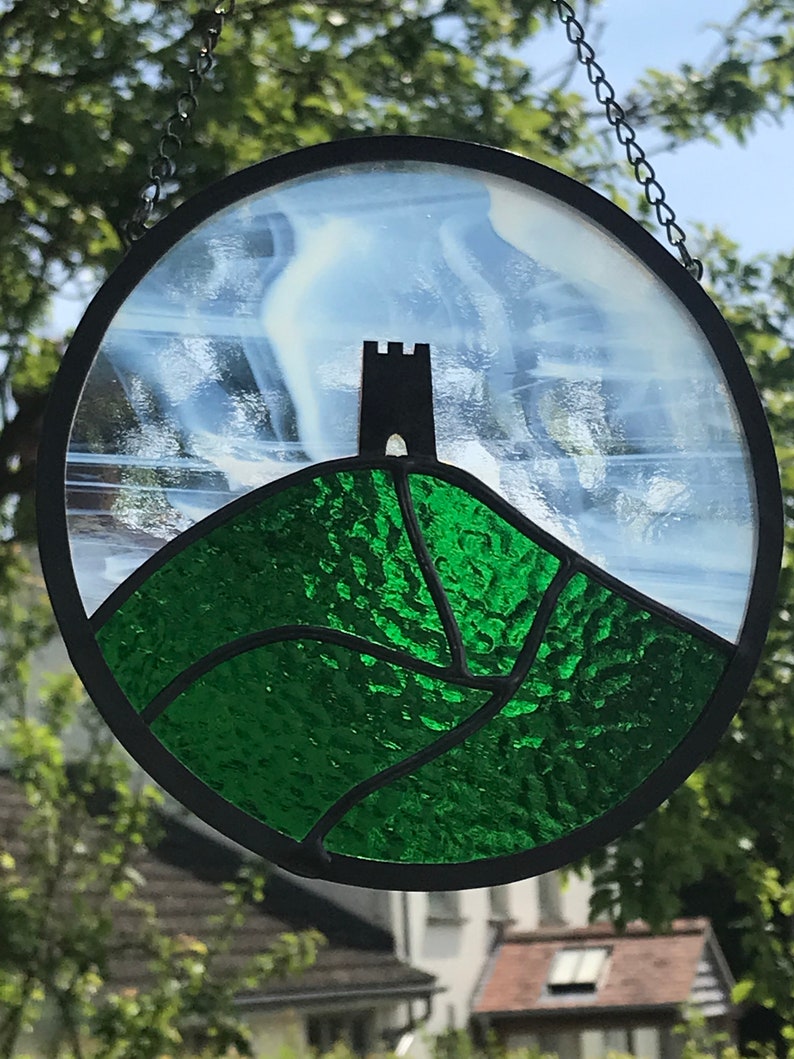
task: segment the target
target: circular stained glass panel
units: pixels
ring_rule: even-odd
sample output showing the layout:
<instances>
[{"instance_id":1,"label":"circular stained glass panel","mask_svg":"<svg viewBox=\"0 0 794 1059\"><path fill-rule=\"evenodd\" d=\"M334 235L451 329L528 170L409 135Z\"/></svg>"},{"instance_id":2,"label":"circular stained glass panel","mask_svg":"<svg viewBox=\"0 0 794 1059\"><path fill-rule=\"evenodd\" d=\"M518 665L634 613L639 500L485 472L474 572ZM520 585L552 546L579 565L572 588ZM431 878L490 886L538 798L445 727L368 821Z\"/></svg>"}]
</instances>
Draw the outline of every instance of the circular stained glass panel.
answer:
<instances>
[{"instance_id":1,"label":"circular stained glass panel","mask_svg":"<svg viewBox=\"0 0 794 1059\"><path fill-rule=\"evenodd\" d=\"M73 661L110 726L155 778L222 831L288 868L347 882L408 888L484 885L556 867L615 835L665 798L711 748L747 686L764 638L780 555L779 489L770 438L744 362L722 318L695 282L644 230L595 193L537 164L483 147L419 138L376 138L311 148L232 176L183 206L138 243L97 296L74 337L56 385L42 452L41 524L44 571Z\"/></svg>"}]
</instances>

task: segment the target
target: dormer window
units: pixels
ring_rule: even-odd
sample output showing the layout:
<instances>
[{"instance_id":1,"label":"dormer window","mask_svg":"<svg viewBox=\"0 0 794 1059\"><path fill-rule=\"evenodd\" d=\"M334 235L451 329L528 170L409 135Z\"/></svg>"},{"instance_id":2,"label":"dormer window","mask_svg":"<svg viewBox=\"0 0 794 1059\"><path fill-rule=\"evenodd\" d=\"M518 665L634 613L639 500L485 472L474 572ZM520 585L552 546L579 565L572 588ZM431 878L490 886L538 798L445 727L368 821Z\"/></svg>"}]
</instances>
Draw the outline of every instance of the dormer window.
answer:
<instances>
[{"instance_id":1,"label":"dormer window","mask_svg":"<svg viewBox=\"0 0 794 1059\"><path fill-rule=\"evenodd\" d=\"M547 988L549 993L557 995L562 994L571 994L594 993L611 950L605 947L564 948L555 954L547 980Z\"/></svg>"}]
</instances>

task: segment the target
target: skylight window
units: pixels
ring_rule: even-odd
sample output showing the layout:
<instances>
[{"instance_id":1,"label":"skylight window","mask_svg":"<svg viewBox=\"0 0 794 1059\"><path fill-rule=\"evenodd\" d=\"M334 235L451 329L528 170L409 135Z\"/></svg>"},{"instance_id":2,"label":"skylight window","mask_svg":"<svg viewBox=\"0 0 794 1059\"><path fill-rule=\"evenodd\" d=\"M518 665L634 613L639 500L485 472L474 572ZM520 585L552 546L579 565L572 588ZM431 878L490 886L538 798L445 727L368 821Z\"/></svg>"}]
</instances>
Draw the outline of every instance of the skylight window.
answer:
<instances>
[{"instance_id":1,"label":"skylight window","mask_svg":"<svg viewBox=\"0 0 794 1059\"><path fill-rule=\"evenodd\" d=\"M553 994L570 993L586 993L595 991L602 971L609 955L609 948L586 947L580 948L562 949L555 954L547 980L548 991Z\"/></svg>"}]
</instances>

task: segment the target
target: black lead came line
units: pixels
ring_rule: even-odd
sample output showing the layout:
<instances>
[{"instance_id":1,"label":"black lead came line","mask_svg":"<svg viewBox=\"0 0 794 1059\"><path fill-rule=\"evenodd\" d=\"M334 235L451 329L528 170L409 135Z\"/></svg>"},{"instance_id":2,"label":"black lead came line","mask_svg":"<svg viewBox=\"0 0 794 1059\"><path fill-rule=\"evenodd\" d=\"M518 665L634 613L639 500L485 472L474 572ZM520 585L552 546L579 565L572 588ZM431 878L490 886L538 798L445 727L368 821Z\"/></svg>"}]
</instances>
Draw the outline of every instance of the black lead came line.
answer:
<instances>
[{"instance_id":1,"label":"black lead came line","mask_svg":"<svg viewBox=\"0 0 794 1059\"><path fill-rule=\"evenodd\" d=\"M408 481L408 474L404 466L392 471L397 497L403 519L413 551L438 612L451 654L453 669L465 676L470 676L461 632L432 557L417 517Z\"/></svg>"},{"instance_id":2,"label":"black lead came line","mask_svg":"<svg viewBox=\"0 0 794 1059\"><path fill-rule=\"evenodd\" d=\"M545 592L515 665L500 687L481 708L464 721L419 751L352 787L328 809L307 834L300 844L309 857L328 859L328 855L322 846L322 839L346 814L350 809L370 794L415 771L463 742L482 728L502 710L524 681L535 659L550 619L560 595L576 571L573 563L563 560L559 569Z\"/></svg>"},{"instance_id":3,"label":"black lead came line","mask_svg":"<svg viewBox=\"0 0 794 1059\"><path fill-rule=\"evenodd\" d=\"M141 720L150 725L167 709L170 704L196 680L221 664L256 648L282 642L303 640L346 647L357 653L364 654L408 670L444 680L450 683L474 689L493 690L506 684L511 677L474 676L452 667L444 667L418 659L399 650L375 643L360 637L327 627L304 625L288 625L247 634L226 643L198 659L180 673L154 697L140 713Z\"/></svg>"}]
</instances>

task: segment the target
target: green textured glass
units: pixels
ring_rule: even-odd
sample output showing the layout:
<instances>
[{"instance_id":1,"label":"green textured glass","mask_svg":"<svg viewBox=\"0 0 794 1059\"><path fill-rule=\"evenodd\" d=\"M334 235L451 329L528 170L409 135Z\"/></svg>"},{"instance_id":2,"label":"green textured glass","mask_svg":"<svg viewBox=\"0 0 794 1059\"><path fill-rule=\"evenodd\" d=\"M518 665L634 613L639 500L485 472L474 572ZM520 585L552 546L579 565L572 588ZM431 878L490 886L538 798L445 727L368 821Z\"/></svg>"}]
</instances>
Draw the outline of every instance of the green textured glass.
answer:
<instances>
[{"instance_id":1,"label":"green textured glass","mask_svg":"<svg viewBox=\"0 0 794 1059\"><path fill-rule=\"evenodd\" d=\"M235 638L265 629L298 624L327 627L355 634L373 642L407 649L412 656L443 665L449 663L449 653L437 611L420 571L403 523L391 476L379 471L360 471L315 478L266 499L214 529L170 559L128 598L98 633L99 644L114 676L136 709L143 709L166 684L199 658Z\"/></svg>"},{"instance_id":2,"label":"green textured glass","mask_svg":"<svg viewBox=\"0 0 794 1059\"><path fill-rule=\"evenodd\" d=\"M189 770L229 803L295 841L317 836L331 853L399 863L457 863L507 855L552 841L609 811L648 778L683 738L709 699L727 662L724 649L645 610L579 572L572 575L560 559L474 494L431 473L404 473L395 460L394 471L362 468L319 474L257 498L159 562L101 626L97 637L115 678L161 743Z\"/></svg>"},{"instance_id":3,"label":"green textured glass","mask_svg":"<svg viewBox=\"0 0 794 1059\"><path fill-rule=\"evenodd\" d=\"M661 764L689 730L712 693L727 663L725 652L630 603L578 573L561 594L530 673L515 696L488 725L443 756L361 801L327 836L325 846L335 853L394 862L455 863L510 854L549 842L593 820L621 802Z\"/></svg>"},{"instance_id":4,"label":"green textured glass","mask_svg":"<svg viewBox=\"0 0 794 1059\"><path fill-rule=\"evenodd\" d=\"M559 560L545 551L476 498L449 484L426 475L411 475L409 480L417 518L424 538L461 632L470 669L476 673L500 674L509 672L532 626L538 606L560 565Z\"/></svg>"},{"instance_id":5,"label":"green textured glass","mask_svg":"<svg viewBox=\"0 0 794 1059\"><path fill-rule=\"evenodd\" d=\"M195 681L151 726L155 734L183 764L236 806L279 831L300 841L324 812L354 784L413 753L475 711L488 697L488 693L452 685L333 645L299 642L274 644L242 654Z\"/></svg>"}]
</instances>

